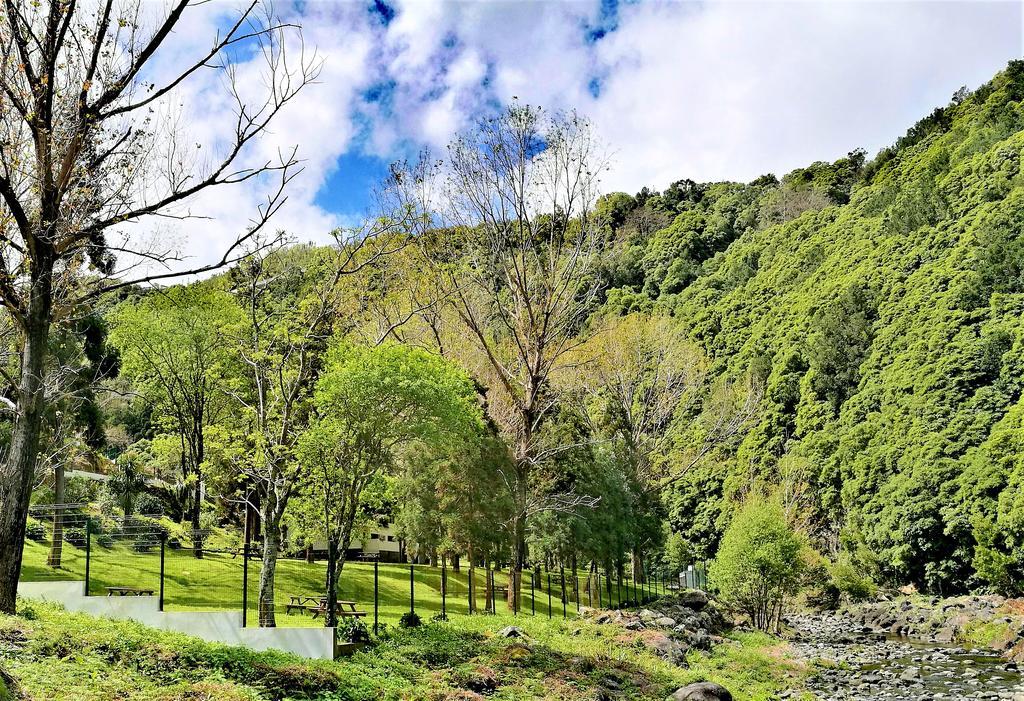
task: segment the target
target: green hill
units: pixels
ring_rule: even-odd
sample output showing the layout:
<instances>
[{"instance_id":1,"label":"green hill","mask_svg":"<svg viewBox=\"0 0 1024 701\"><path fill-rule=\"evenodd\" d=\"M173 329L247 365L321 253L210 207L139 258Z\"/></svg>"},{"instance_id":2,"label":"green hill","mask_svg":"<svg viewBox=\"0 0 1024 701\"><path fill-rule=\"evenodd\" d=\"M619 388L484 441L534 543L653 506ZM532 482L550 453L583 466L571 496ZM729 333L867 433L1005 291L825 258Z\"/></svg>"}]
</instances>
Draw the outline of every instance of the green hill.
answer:
<instances>
[{"instance_id":1,"label":"green hill","mask_svg":"<svg viewBox=\"0 0 1024 701\"><path fill-rule=\"evenodd\" d=\"M860 565L887 579L948 591L982 583L1006 589L1024 573L1024 467L1021 463L1024 278L1024 184L1020 158L1024 145L1024 63L1016 62L974 93L961 92L866 165L861 151L835 164L816 164L777 181L770 177L751 184L704 186L699 203L676 205L673 224L642 241L612 269L634 271L609 292L605 308L617 312L656 307L672 311L706 350L720 376L739 378L750 372L763 381L764 393L757 419L741 439L689 476L670 497L672 518L695 546L711 548L729 515L728 501L759 480L786 486L796 505L804 506L823 544L843 544ZM669 238L684 243L658 259Z\"/></svg>"}]
</instances>

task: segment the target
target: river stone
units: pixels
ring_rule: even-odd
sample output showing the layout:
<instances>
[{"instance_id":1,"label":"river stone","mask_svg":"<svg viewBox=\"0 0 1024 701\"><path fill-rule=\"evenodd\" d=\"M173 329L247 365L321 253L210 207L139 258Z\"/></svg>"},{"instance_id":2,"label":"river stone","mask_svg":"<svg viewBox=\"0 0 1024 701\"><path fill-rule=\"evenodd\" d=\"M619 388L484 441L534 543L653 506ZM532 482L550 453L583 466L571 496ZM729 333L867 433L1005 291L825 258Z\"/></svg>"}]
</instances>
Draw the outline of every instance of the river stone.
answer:
<instances>
[{"instance_id":1,"label":"river stone","mask_svg":"<svg viewBox=\"0 0 1024 701\"><path fill-rule=\"evenodd\" d=\"M732 701L732 695L728 690L717 684L710 682L699 682L680 688L667 698L666 701Z\"/></svg>"}]
</instances>

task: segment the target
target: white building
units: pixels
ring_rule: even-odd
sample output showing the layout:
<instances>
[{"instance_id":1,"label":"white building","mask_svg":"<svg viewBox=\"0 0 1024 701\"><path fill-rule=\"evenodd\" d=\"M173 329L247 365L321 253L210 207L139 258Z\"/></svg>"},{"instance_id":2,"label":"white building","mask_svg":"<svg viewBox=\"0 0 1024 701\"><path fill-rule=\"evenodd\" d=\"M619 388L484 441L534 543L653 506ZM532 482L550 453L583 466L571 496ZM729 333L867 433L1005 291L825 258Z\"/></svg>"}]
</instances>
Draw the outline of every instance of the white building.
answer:
<instances>
[{"instance_id":1,"label":"white building","mask_svg":"<svg viewBox=\"0 0 1024 701\"><path fill-rule=\"evenodd\" d=\"M402 562L402 542L396 534L392 523L383 526L374 524L367 527L363 539L353 539L345 557L350 560L359 559L378 559L383 562Z\"/></svg>"}]
</instances>

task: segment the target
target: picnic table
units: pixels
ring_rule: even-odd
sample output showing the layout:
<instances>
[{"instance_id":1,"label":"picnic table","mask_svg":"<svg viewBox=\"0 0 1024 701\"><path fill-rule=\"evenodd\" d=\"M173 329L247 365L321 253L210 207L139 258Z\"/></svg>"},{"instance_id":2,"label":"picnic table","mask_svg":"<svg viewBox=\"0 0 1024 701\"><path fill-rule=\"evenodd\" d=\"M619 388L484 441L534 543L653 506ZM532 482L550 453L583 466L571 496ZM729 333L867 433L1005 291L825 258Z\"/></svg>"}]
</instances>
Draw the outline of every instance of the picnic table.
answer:
<instances>
[{"instance_id":1,"label":"picnic table","mask_svg":"<svg viewBox=\"0 0 1024 701\"><path fill-rule=\"evenodd\" d=\"M153 596L156 590L152 589L125 587L116 587L106 587L107 597L116 596Z\"/></svg>"},{"instance_id":2,"label":"picnic table","mask_svg":"<svg viewBox=\"0 0 1024 701\"><path fill-rule=\"evenodd\" d=\"M314 619L321 614L325 614L328 605L327 596L290 596L290 601L286 606L286 612L290 614L293 610L310 611ZM336 604L336 614L341 617L363 617L368 614L364 611L356 611L356 601L338 600Z\"/></svg>"}]
</instances>

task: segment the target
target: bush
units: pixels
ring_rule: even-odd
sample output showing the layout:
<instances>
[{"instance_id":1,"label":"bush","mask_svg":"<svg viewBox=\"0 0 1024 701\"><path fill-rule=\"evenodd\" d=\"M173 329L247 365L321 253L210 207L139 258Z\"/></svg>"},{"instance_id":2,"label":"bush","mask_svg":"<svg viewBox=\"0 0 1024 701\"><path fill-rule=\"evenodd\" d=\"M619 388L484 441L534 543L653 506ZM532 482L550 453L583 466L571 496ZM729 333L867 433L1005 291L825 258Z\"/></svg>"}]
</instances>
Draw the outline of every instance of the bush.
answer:
<instances>
[{"instance_id":1,"label":"bush","mask_svg":"<svg viewBox=\"0 0 1024 701\"><path fill-rule=\"evenodd\" d=\"M113 537L106 533L102 533L96 537L96 543L101 547L108 549L112 548L114 544L114 540Z\"/></svg>"},{"instance_id":2,"label":"bush","mask_svg":"<svg viewBox=\"0 0 1024 701\"><path fill-rule=\"evenodd\" d=\"M38 542L45 542L47 535L46 527L39 521L30 518L27 523L26 530L26 537L31 540Z\"/></svg>"},{"instance_id":3,"label":"bush","mask_svg":"<svg viewBox=\"0 0 1024 701\"><path fill-rule=\"evenodd\" d=\"M415 628L421 626L422 622L420 616L413 611L410 611L403 614L399 622L399 626L403 628Z\"/></svg>"},{"instance_id":4,"label":"bush","mask_svg":"<svg viewBox=\"0 0 1024 701\"><path fill-rule=\"evenodd\" d=\"M777 502L759 497L752 497L741 507L724 533L720 548L712 565L710 577L719 589L722 599L747 615L754 626L762 630L777 629L786 597L797 592L804 565L802 540L788 524L783 509Z\"/></svg>"},{"instance_id":5,"label":"bush","mask_svg":"<svg viewBox=\"0 0 1024 701\"><path fill-rule=\"evenodd\" d=\"M165 511L163 502L156 496L148 492L143 492L137 497L135 507L136 513L147 516L158 517L162 517Z\"/></svg>"},{"instance_id":6,"label":"bush","mask_svg":"<svg viewBox=\"0 0 1024 701\"><path fill-rule=\"evenodd\" d=\"M64 528L62 537L64 541L76 547L80 548L85 547L87 540L86 530L80 527Z\"/></svg>"},{"instance_id":7,"label":"bush","mask_svg":"<svg viewBox=\"0 0 1024 701\"><path fill-rule=\"evenodd\" d=\"M348 618L338 623L337 628L338 633L342 639L350 643L366 643L370 642L370 634L365 623L361 619L355 618Z\"/></svg>"},{"instance_id":8,"label":"bush","mask_svg":"<svg viewBox=\"0 0 1024 701\"><path fill-rule=\"evenodd\" d=\"M872 598L878 589L871 578L859 570L850 560L847 556L842 555L831 567L831 577L832 583L840 594L844 595L853 601L862 601Z\"/></svg>"}]
</instances>

